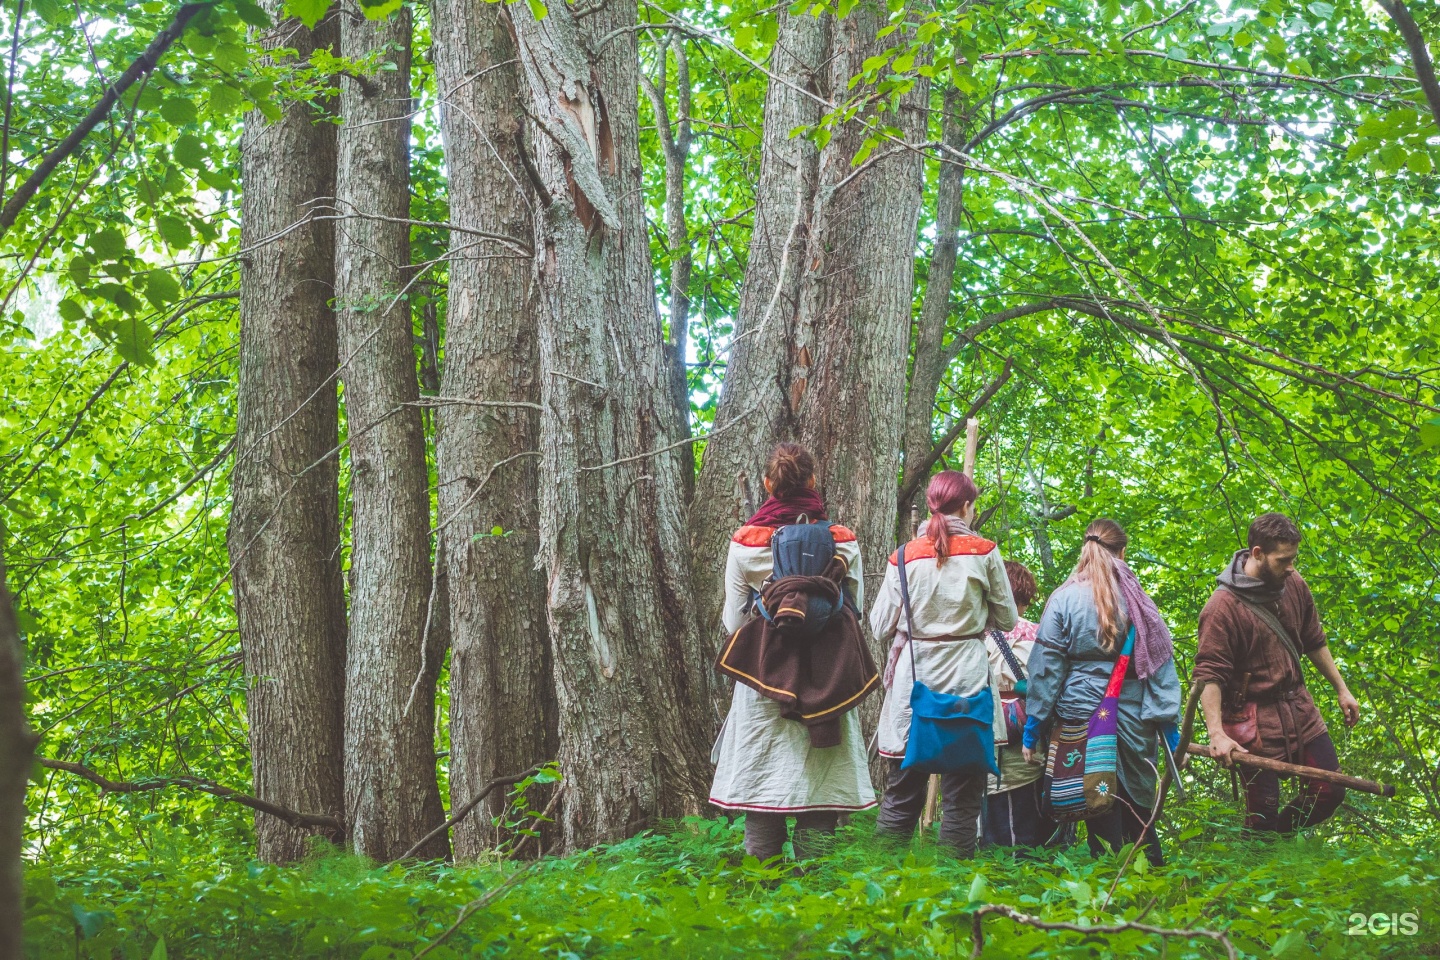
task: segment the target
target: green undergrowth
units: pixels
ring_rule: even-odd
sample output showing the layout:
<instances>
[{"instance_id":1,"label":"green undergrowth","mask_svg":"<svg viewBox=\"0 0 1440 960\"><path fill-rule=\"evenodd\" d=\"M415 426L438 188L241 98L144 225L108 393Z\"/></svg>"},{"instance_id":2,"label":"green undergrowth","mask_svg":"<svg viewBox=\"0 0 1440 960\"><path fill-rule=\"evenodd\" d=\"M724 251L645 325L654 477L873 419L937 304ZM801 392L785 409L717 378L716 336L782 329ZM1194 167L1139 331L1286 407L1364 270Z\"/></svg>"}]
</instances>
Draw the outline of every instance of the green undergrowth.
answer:
<instances>
[{"instance_id":1,"label":"green undergrowth","mask_svg":"<svg viewBox=\"0 0 1440 960\"><path fill-rule=\"evenodd\" d=\"M983 903L1007 904L1046 921L1096 925L1138 919L1156 927L1225 930L1241 957L1411 957L1440 954L1440 851L1435 844L1323 839L1249 840L1216 823L1166 826L1168 864L1152 869L1136 856L1105 904L1126 851L1093 860L1083 844L1030 860L991 850L970 861L956 861L926 841L894 847L872 839L873 815L861 815L801 877L743 857L740 822L689 820L597 851L542 862L467 921L427 957L699 957L970 957L973 913ZM460 909L522 868L510 863L376 867L358 858L330 853L284 869L211 853L201 857L160 841L146 859L30 867L27 942L31 957L180 958L409 958L435 940L458 916ZM1204 938L1167 940L1137 930L1102 935L1038 930L994 914L984 919L984 957L1224 957L1222 945ZM1416 933L1346 933L1376 914L1416 914Z\"/></svg>"}]
</instances>

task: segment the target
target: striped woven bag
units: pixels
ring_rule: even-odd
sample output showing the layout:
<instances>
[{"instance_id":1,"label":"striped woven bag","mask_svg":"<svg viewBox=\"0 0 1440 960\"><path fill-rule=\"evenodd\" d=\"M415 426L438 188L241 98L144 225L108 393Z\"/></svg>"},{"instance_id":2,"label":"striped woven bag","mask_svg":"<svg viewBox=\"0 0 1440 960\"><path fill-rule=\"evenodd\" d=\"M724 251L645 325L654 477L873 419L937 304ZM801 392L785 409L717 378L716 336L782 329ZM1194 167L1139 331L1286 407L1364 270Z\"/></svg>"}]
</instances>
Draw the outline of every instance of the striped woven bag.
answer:
<instances>
[{"instance_id":1,"label":"striped woven bag","mask_svg":"<svg viewBox=\"0 0 1440 960\"><path fill-rule=\"evenodd\" d=\"M1117 764L1117 732L1118 698L1133 651L1135 628L1131 625L1120 655L1117 659L1103 698L1087 722L1074 724L1059 722L1052 736L1046 762L1046 804L1052 817L1059 822L1073 822L1106 813L1114 803L1114 791L1118 781Z\"/></svg>"}]
</instances>

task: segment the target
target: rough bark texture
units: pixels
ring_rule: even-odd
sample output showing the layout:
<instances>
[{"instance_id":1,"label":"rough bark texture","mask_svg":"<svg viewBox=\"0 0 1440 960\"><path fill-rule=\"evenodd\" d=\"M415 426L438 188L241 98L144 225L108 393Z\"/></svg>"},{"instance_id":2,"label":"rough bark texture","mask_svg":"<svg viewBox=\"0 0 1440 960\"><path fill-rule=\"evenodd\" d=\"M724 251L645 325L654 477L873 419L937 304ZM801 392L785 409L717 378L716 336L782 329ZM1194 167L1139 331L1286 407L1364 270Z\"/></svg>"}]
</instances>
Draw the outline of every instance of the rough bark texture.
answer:
<instances>
[{"instance_id":1,"label":"rough bark texture","mask_svg":"<svg viewBox=\"0 0 1440 960\"><path fill-rule=\"evenodd\" d=\"M698 613L703 637L713 646L720 641L724 556L731 532L764 497L762 482L765 461L774 443L795 438L797 429L791 396L792 370L797 361L792 347L806 247L818 174L819 152L810 140L789 137L793 128L816 123L824 111L820 100L800 92L807 89L818 96L828 50L830 18L789 14L783 7L769 68L773 76L766 93L760 173L746 273L715 423L722 428L744 415L745 423L712 436L707 442L689 518Z\"/></svg>"},{"instance_id":2,"label":"rough bark texture","mask_svg":"<svg viewBox=\"0 0 1440 960\"><path fill-rule=\"evenodd\" d=\"M36 738L30 730L25 715L24 657L10 595L6 583L4 557L0 553L0 958L18 958L22 955L23 879L21 855L23 829L26 817L25 798L32 765Z\"/></svg>"},{"instance_id":3,"label":"rough bark texture","mask_svg":"<svg viewBox=\"0 0 1440 960\"><path fill-rule=\"evenodd\" d=\"M689 436L689 397L686 359L690 300L688 291L693 262L685 214L685 191L686 165L692 140L690 116L691 106L689 65L684 37L678 35L674 37L676 111L672 118L666 99L668 84L668 55L672 46L671 35L665 34L656 43L658 64L654 81L642 73L640 79L653 108L665 163L665 215L667 242L671 260L668 335L665 343L673 399L685 437ZM692 496L695 462L692 446L679 447L683 466L687 500Z\"/></svg>"},{"instance_id":4,"label":"rough bark texture","mask_svg":"<svg viewBox=\"0 0 1440 960\"><path fill-rule=\"evenodd\" d=\"M535 138L536 173L549 200L536 229L542 303L539 319L542 403L541 555L544 559L559 711L559 756L567 783L561 819L566 847L573 849L628 835L661 817L698 811L709 785L708 738L713 729L703 711L711 651L699 647L690 593L681 459L670 446L681 432L670 390L645 227L637 127L638 65L634 2L609 2L577 24L565 4L550 5L548 17L536 22L523 3L509 6L525 80L527 107L546 131Z\"/></svg>"},{"instance_id":5,"label":"rough bark texture","mask_svg":"<svg viewBox=\"0 0 1440 960\"><path fill-rule=\"evenodd\" d=\"M536 199L521 158L523 114L515 49L500 5L461 0L433 0L433 51L448 172L451 221L461 226L514 238L509 248L459 231L451 235L457 258L451 262L441 392L444 397L517 406L444 405L437 410L440 532L446 549L452 655L450 671L451 809L458 809L487 782L555 756L554 712L543 577L536 567L539 524L537 500L538 456L539 413L532 405L539 401L537 322L538 299L532 259L516 249L531 246ZM496 843L490 821L505 805L504 791L497 791L455 828L456 857L473 860Z\"/></svg>"},{"instance_id":6,"label":"rough bark texture","mask_svg":"<svg viewBox=\"0 0 1440 960\"><path fill-rule=\"evenodd\" d=\"M354 851L382 862L395 858L444 820L434 763L434 685L421 679L426 612L431 590L428 475L418 389L409 303L402 295L410 265L409 226L402 222L409 214L410 14L405 10L374 22L347 5L340 16L341 55L358 62L376 56L393 67L341 82L336 191L336 306L349 441L352 514L350 566L350 621L345 680L345 807ZM443 834L418 853L423 858L444 857L449 847Z\"/></svg>"},{"instance_id":7,"label":"rough bark texture","mask_svg":"<svg viewBox=\"0 0 1440 960\"><path fill-rule=\"evenodd\" d=\"M933 414L937 392L947 366L943 344L957 260L957 232L963 210L963 167L953 163L941 163L938 172L936 194L935 241L928 267L924 297L915 328L914 358L905 410L904 439L904 483L909 486L931 452L933 435ZM945 94L942 118L942 138L957 149L963 144L963 129L957 116L962 104L958 92L951 90ZM914 487L914 494L908 502L898 504L900 525L907 525L912 504L918 504L923 511L925 482L922 478Z\"/></svg>"},{"instance_id":8,"label":"rough bark texture","mask_svg":"<svg viewBox=\"0 0 1440 960\"><path fill-rule=\"evenodd\" d=\"M800 438L816 455L820 489L835 517L855 530L862 546L868 588L877 587L893 542L906 365L913 290L913 257L922 186L922 159L912 151L890 153L862 170L852 163L867 134L860 121L870 113L866 110L855 120L839 127L822 151L814 222L807 251L795 343L797 360L790 387L799 416ZM828 86L834 97L844 96L850 78L861 73L864 60L886 49L894 40L875 38L885 21L882 9L866 4L834 22ZM899 114L884 114L883 121L899 127L908 142L923 140L928 86L921 80L901 99Z\"/></svg>"},{"instance_id":9,"label":"rough bark texture","mask_svg":"<svg viewBox=\"0 0 1440 960\"><path fill-rule=\"evenodd\" d=\"M228 536L237 617L250 687L247 701L255 796L288 808L343 817L342 732L346 626L341 572L336 460L337 402L333 377L338 360L335 319L328 300L333 296L334 255L333 228L328 221L311 221L266 245L259 244L305 218L313 201L334 195L335 131L313 104L289 105L280 121L268 124L257 110L247 114L242 141L242 246L251 250L242 261L236 464L232 476L233 507ZM297 859L308 850L305 833L261 814L255 822L259 858L277 863ZM265 5L279 23L264 38L265 46L294 48L302 60L332 42L330 24L313 31L279 15L279 1Z\"/></svg>"}]
</instances>

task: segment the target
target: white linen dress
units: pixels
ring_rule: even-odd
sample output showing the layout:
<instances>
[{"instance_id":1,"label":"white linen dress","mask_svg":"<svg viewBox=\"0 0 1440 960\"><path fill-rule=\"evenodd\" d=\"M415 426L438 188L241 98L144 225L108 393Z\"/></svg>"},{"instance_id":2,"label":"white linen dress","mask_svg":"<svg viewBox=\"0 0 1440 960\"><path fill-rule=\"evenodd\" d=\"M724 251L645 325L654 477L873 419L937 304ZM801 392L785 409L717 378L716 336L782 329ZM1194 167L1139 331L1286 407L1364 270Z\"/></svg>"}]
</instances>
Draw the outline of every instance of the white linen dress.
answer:
<instances>
[{"instance_id":1,"label":"white linen dress","mask_svg":"<svg viewBox=\"0 0 1440 960\"><path fill-rule=\"evenodd\" d=\"M781 717L779 704L738 682L734 687L731 707L712 754L717 767L708 802L724 810L790 814L819 810L857 811L878 803L870 778L858 712L852 709L841 718L841 742L836 747L812 748L807 728L798 721ZM744 624L751 589L758 591L773 567L770 540L775 528L744 525L733 535L727 558L723 618L725 629L732 634ZM848 566L846 583L863 610L863 575L859 548L854 533L839 524L831 526L838 554Z\"/></svg>"}]
</instances>

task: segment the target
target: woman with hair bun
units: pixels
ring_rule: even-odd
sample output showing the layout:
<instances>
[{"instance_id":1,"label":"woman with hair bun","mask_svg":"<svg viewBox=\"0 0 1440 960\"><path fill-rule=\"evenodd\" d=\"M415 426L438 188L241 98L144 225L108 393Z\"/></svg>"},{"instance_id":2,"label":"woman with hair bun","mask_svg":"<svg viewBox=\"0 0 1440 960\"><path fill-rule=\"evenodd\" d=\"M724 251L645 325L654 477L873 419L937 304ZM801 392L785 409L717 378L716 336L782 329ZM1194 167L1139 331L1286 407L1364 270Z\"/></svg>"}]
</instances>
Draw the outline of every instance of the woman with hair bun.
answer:
<instances>
[{"instance_id":1,"label":"woman with hair bun","mask_svg":"<svg viewBox=\"0 0 1440 960\"><path fill-rule=\"evenodd\" d=\"M977 535L970 526L977 490L971 478L949 469L932 477L926 496L931 515L903 552L915 636L905 635L899 575L899 551L891 557L881 590L870 615L871 630L882 642L894 639L885 674L886 696L879 723L879 751L892 765L877 821L877 834L910 838L922 814L929 776L916 768L902 769L911 724L910 696L915 673L933 692L971 698L994 683L985 640L988 625L1008 632L1018 619L1004 562L996 544ZM974 854L977 840L977 822L987 783L986 767L941 777L942 813L940 840L965 858ZM999 743L1006 737L999 697L995 698L994 732ZM913 658L901 656L908 641L913 647Z\"/></svg>"},{"instance_id":2,"label":"woman with hair bun","mask_svg":"<svg viewBox=\"0 0 1440 960\"><path fill-rule=\"evenodd\" d=\"M794 851L797 861L814 855L816 837L834 833L841 813L866 809L876 804L858 714L852 709L839 718L839 745L816 747L804 723L781 716L782 706L743 683L736 683L728 716L714 751L717 768L709 800L718 808L745 813L744 850L763 862L780 855L788 833L787 817L795 817ZM828 522L826 507L816 491L814 458L798 444L781 443L771 452L763 482L769 496L756 513L732 536L726 563L723 621L727 633L734 635L746 622L753 600L771 574L774 562L770 543L777 529L794 523ZM838 524L829 524L836 555L847 567L843 588L857 609L863 609L863 574L856 534Z\"/></svg>"},{"instance_id":3,"label":"woman with hair bun","mask_svg":"<svg viewBox=\"0 0 1440 960\"><path fill-rule=\"evenodd\" d=\"M1152 865L1163 863L1158 837L1149 821L1157 786L1157 733L1178 742L1175 726L1181 699L1170 630L1124 558L1129 537L1118 522L1100 517L1087 526L1078 561L1069 579L1052 593L1042 615L1029 662L1023 751L1027 760L1043 764L1046 751L1039 734L1056 720L1075 724L1087 722L1101 702L1132 623L1136 631L1132 658L1119 693L1117 725L1117 801L1105 814L1087 819L1088 844L1093 855L1139 841Z\"/></svg>"}]
</instances>

